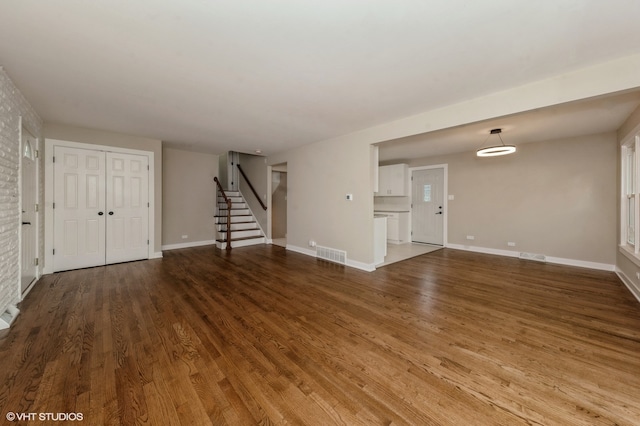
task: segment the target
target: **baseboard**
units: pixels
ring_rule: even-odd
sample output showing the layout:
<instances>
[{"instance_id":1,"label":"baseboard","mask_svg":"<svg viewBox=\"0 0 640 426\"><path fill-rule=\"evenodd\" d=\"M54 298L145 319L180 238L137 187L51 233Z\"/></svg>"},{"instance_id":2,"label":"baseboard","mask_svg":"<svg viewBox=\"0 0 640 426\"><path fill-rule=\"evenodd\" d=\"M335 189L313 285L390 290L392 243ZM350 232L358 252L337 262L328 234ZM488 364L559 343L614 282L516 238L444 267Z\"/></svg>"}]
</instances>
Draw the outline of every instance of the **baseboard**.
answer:
<instances>
[{"instance_id":1,"label":"baseboard","mask_svg":"<svg viewBox=\"0 0 640 426\"><path fill-rule=\"evenodd\" d=\"M316 252L317 251L288 244L287 243L286 248L286 249L294 252L314 257L316 257Z\"/></svg>"},{"instance_id":2,"label":"baseboard","mask_svg":"<svg viewBox=\"0 0 640 426\"><path fill-rule=\"evenodd\" d=\"M161 247L163 251L166 250L171 250L187 248L203 246L210 245L215 245L216 241L214 240L207 240L205 241L201 241L184 243L165 245ZM162 257L161 251L159 256Z\"/></svg>"},{"instance_id":3,"label":"baseboard","mask_svg":"<svg viewBox=\"0 0 640 426\"><path fill-rule=\"evenodd\" d=\"M41 276L37 275L36 274L36 278L30 284L25 291L21 294L21 298L20 299L21 301L25 299L25 298L29 293L35 286L39 280Z\"/></svg>"},{"instance_id":4,"label":"baseboard","mask_svg":"<svg viewBox=\"0 0 640 426\"><path fill-rule=\"evenodd\" d=\"M369 264L357 261L347 259L347 266L349 266L367 272L372 272L376 270L376 268L374 264Z\"/></svg>"},{"instance_id":5,"label":"baseboard","mask_svg":"<svg viewBox=\"0 0 640 426\"><path fill-rule=\"evenodd\" d=\"M368 272L372 272L376 269L374 265L352 260L347 259L346 266L362 270ZM316 250L309 249L287 244L286 249L294 252L306 255L313 257L317 257L316 254Z\"/></svg>"},{"instance_id":6,"label":"baseboard","mask_svg":"<svg viewBox=\"0 0 640 426\"><path fill-rule=\"evenodd\" d=\"M636 286L633 282L620 268L616 268L615 272L624 284L638 301L639 303L640 301L640 288Z\"/></svg>"},{"instance_id":7,"label":"baseboard","mask_svg":"<svg viewBox=\"0 0 640 426\"><path fill-rule=\"evenodd\" d=\"M548 256L546 256L546 262L555 264L580 267L613 272L617 269L614 264L609 264L586 261ZM520 251L515 251L489 248L456 244L447 244L446 247L448 248L467 251L518 258L520 254Z\"/></svg>"},{"instance_id":8,"label":"baseboard","mask_svg":"<svg viewBox=\"0 0 640 426\"><path fill-rule=\"evenodd\" d=\"M160 252L155 252L151 257L150 255L149 259L158 259L163 257L163 254L161 250Z\"/></svg>"}]
</instances>

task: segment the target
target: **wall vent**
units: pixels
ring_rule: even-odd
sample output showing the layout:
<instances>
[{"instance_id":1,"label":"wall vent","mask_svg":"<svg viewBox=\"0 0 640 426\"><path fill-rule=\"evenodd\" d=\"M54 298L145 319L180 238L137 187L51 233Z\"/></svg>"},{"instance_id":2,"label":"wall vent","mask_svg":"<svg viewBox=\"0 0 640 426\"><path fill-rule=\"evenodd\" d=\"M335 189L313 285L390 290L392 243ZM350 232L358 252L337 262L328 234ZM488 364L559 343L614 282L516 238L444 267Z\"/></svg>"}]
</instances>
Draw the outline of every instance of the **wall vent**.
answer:
<instances>
[{"instance_id":1,"label":"wall vent","mask_svg":"<svg viewBox=\"0 0 640 426\"><path fill-rule=\"evenodd\" d=\"M339 250L331 248L319 246L316 246L316 257L325 260L346 265L347 257L346 251Z\"/></svg>"},{"instance_id":2,"label":"wall vent","mask_svg":"<svg viewBox=\"0 0 640 426\"><path fill-rule=\"evenodd\" d=\"M5 312L0 315L0 330L9 328L20 312L18 308L14 304L7 307Z\"/></svg>"},{"instance_id":3,"label":"wall vent","mask_svg":"<svg viewBox=\"0 0 640 426\"><path fill-rule=\"evenodd\" d=\"M546 262L546 256L542 254L536 254L532 253L520 252L519 257L520 259L531 260L542 262Z\"/></svg>"}]
</instances>

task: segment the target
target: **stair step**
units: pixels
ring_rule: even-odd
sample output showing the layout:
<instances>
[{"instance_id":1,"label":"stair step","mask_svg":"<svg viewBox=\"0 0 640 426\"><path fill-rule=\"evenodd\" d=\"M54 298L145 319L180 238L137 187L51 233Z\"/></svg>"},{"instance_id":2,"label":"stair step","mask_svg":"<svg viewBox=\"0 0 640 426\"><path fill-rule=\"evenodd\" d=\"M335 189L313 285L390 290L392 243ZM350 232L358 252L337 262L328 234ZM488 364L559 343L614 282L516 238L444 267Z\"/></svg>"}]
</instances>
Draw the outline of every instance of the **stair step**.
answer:
<instances>
[{"instance_id":1,"label":"stair step","mask_svg":"<svg viewBox=\"0 0 640 426\"><path fill-rule=\"evenodd\" d=\"M232 215L231 218L231 223L240 223L255 222L255 220L253 220L253 216L249 215ZM216 224L226 224L227 222L227 218L226 214L223 216L217 215L213 217L216 219Z\"/></svg>"},{"instance_id":2,"label":"stair step","mask_svg":"<svg viewBox=\"0 0 640 426\"><path fill-rule=\"evenodd\" d=\"M255 221L250 221L246 222L231 222L231 231L244 230L250 230L259 229ZM221 223L216 225L219 232L226 232L227 227L227 223Z\"/></svg>"},{"instance_id":3,"label":"stair step","mask_svg":"<svg viewBox=\"0 0 640 426\"><path fill-rule=\"evenodd\" d=\"M227 249L227 226L230 226L230 239L229 243L231 248L240 247L265 243L266 239L241 194L237 191L225 191L226 196L232 202L230 211L227 204L222 196L218 193L217 200L217 214L214 215L214 219L218 237L216 241L216 246L221 249ZM226 224L229 217L230 223ZM230 217L226 214L230 212Z\"/></svg>"},{"instance_id":4,"label":"stair step","mask_svg":"<svg viewBox=\"0 0 640 426\"><path fill-rule=\"evenodd\" d=\"M264 244L266 240L265 241L265 237L247 237L243 238L231 238L231 248L241 247L260 244ZM216 242L216 246L221 249L225 249L227 244L225 239L217 239Z\"/></svg>"},{"instance_id":5,"label":"stair step","mask_svg":"<svg viewBox=\"0 0 640 426\"><path fill-rule=\"evenodd\" d=\"M231 230L231 238L232 240L240 238L258 237L262 237L262 232L258 227L253 229L239 230ZM226 236L226 230L221 230L219 234Z\"/></svg>"},{"instance_id":6,"label":"stair step","mask_svg":"<svg viewBox=\"0 0 640 426\"><path fill-rule=\"evenodd\" d=\"M231 214L232 216L239 215L250 215L251 213L249 209L245 208L237 208L239 209L232 208L231 210ZM226 209L219 209L218 216L222 216L226 217L228 209L224 208Z\"/></svg>"},{"instance_id":7,"label":"stair step","mask_svg":"<svg viewBox=\"0 0 640 426\"><path fill-rule=\"evenodd\" d=\"M237 201L239 202L232 201L232 209L247 208L247 204L244 202ZM224 201L218 203L218 208L221 209L227 209L227 205Z\"/></svg>"}]
</instances>

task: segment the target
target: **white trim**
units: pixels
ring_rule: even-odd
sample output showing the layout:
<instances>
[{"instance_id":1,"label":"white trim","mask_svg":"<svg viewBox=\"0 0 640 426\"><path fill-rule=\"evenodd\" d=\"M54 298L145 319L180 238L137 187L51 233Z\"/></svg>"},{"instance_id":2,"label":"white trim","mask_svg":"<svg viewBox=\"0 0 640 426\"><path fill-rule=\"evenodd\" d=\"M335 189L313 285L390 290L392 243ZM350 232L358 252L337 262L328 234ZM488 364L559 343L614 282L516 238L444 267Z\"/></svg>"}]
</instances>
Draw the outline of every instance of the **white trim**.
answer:
<instances>
[{"instance_id":1,"label":"white trim","mask_svg":"<svg viewBox=\"0 0 640 426\"><path fill-rule=\"evenodd\" d=\"M21 299L21 301L25 299L29 292L34 288L36 283L38 282L40 277L38 275L29 285L25 291L21 295L20 301Z\"/></svg>"},{"instance_id":2,"label":"white trim","mask_svg":"<svg viewBox=\"0 0 640 426\"><path fill-rule=\"evenodd\" d=\"M36 257L40 263L35 269L35 275L34 279L23 293L22 288L22 255L23 233L21 224L18 228L18 262L19 268L17 280L18 286L19 301L23 300L39 279L41 275L42 261L40 254L40 207L34 214L33 227L35 234L35 243ZM22 217L21 213L23 202L23 163L24 153L22 144L24 135L23 130L29 131L24 125L23 117L19 115L19 146L18 195L18 219L20 224ZM35 186L36 202L39 207L42 203L40 197L40 161L42 161L39 154L40 146L40 138L32 135L36 144L32 148L34 152L35 178Z\"/></svg>"},{"instance_id":3,"label":"white trim","mask_svg":"<svg viewBox=\"0 0 640 426\"><path fill-rule=\"evenodd\" d=\"M443 183L443 206L444 210L443 225L443 246L447 246L448 240L448 195L448 165L447 163L441 164L425 166L412 167L408 169L409 173L408 174L410 192L409 194L410 206L411 206L413 202L412 198L413 194L412 177L413 171L433 169L443 169L444 180ZM410 228L409 242L413 242L411 234L412 230L412 217L413 209L410 207L409 212L409 230Z\"/></svg>"},{"instance_id":4,"label":"white trim","mask_svg":"<svg viewBox=\"0 0 640 426\"><path fill-rule=\"evenodd\" d=\"M20 312L15 303L13 303L6 307L6 310L0 314L0 330L8 329L18 316Z\"/></svg>"},{"instance_id":5,"label":"white trim","mask_svg":"<svg viewBox=\"0 0 640 426\"><path fill-rule=\"evenodd\" d=\"M546 256L546 262L556 264L580 267L599 270L610 271L612 272L616 270L616 266L612 264L608 264L564 258L556 257ZM445 247L453 249L467 251L518 258L520 254L520 251L515 251L487 248L483 247L454 244L449 244Z\"/></svg>"},{"instance_id":6,"label":"white trim","mask_svg":"<svg viewBox=\"0 0 640 426\"><path fill-rule=\"evenodd\" d=\"M159 257L155 249L155 174L154 151L149 151L123 148L104 145L91 144L45 138L45 154L44 158L45 176L45 196L43 204L45 220L45 233L44 238L45 246L43 274L49 274L54 272L54 258L52 253L54 242L53 209L54 187L54 174L53 159L54 149L56 146L118 153L147 156L149 168L148 191L149 212L148 235L149 242L148 253L148 259L162 257L161 252Z\"/></svg>"},{"instance_id":7,"label":"white trim","mask_svg":"<svg viewBox=\"0 0 640 426\"><path fill-rule=\"evenodd\" d=\"M619 248L620 253L621 253L628 259L634 263L635 265L640 267L640 259L636 256L635 255L633 250L629 248L629 246L625 244L626 245L620 245Z\"/></svg>"},{"instance_id":8,"label":"white trim","mask_svg":"<svg viewBox=\"0 0 640 426\"><path fill-rule=\"evenodd\" d=\"M183 243L164 245L161 247L163 251L167 250L171 250L203 246L212 245L216 245L216 240L207 240L201 241ZM160 252L160 257L162 257L162 252Z\"/></svg>"},{"instance_id":9,"label":"white trim","mask_svg":"<svg viewBox=\"0 0 640 426\"><path fill-rule=\"evenodd\" d=\"M287 243L286 248L286 249L294 252L314 257L316 257L316 252L317 251L288 244Z\"/></svg>"},{"instance_id":10,"label":"white trim","mask_svg":"<svg viewBox=\"0 0 640 426\"><path fill-rule=\"evenodd\" d=\"M620 268L616 267L615 271L619 278L638 301L639 303L640 301L640 288L633 283L633 282Z\"/></svg>"},{"instance_id":11,"label":"white trim","mask_svg":"<svg viewBox=\"0 0 640 426\"><path fill-rule=\"evenodd\" d=\"M376 270L375 264L371 263L365 263L348 259L346 265L347 266L351 267L368 272L372 272Z\"/></svg>"},{"instance_id":12,"label":"white trim","mask_svg":"<svg viewBox=\"0 0 640 426\"><path fill-rule=\"evenodd\" d=\"M154 252L149 259L159 259L163 258L163 252L161 251L159 252Z\"/></svg>"}]
</instances>

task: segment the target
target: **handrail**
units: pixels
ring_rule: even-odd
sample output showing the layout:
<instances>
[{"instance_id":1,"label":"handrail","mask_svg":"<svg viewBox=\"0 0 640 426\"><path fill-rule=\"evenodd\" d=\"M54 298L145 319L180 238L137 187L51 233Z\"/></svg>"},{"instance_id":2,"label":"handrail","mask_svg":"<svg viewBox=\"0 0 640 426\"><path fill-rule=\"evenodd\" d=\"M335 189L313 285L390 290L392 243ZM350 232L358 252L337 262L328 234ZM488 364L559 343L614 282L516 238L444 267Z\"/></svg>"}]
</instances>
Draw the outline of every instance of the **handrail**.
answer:
<instances>
[{"instance_id":1,"label":"handrail","mask_svg":"<svg viewBox=\"0 0 640 426\"><path fill-rule=\"evenodd\" d=\"M239 164L237 164L237 167L240 172L246 181L253 193L263 209L263 210L267 211L267 206L265 205L255 189L246 175Z\"/></svg>"},{"instance_id":2,"label":"handrail","mask_svg":"<svg viewBox=\"0 0 640 426\"><path fill-rule=\"evenodd\" d=\"M220 191L227 205L227 209L226 236L226 249L231 251L231 211L232 203L225 193L217 177L214 177L214 181L216 182L218 190Z\"/></svg>"}]
</instances>

